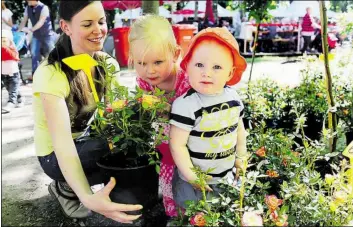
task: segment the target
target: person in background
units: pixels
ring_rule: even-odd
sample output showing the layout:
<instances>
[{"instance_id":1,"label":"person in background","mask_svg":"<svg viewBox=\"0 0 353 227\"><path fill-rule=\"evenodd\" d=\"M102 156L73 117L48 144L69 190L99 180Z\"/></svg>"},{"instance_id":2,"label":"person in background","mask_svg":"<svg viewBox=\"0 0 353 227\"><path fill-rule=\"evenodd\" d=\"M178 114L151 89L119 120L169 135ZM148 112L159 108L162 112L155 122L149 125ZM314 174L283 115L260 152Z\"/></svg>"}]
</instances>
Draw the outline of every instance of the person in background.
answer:
<instances>
[{"instance_id":1,"label":"person in background","mask_svg":"<svg viewBox=\"0 0 353 227\"><path fill-rule=\"evenodd\" d=\"M13 36L12 31L8 30L2 30L1 35L1 54L2 58L1 61L2 65L1 74L2 85L7 89L9 95L9 99L6 105L1 109L7 112L11 112L13 108L18 107L22 107L24 103L19 90L20 86L20 76L18 63L20 59L19 60L19 55L13 42Z\"/></svg>"},{"instance_id":2,"label":"person in background","mask_svg":"<svg viewBox=\"0 0 353 227\"><path fill-rule=\"evenodd\" d=\"M2 0L1 3L1 7L2 27L3 30L11 30L13 25L12 17L13 13L7 8L4 1Z\"/></svg>"},{"instance_id":3,"label":"person in background","mask_svg":"<svg viewBox=\"0 0 353 227\"><path fill-rule=\"evenodd\" d=\"M226 27L224 28L228 29L228 30L234 37L235 29L232 24L229 23L229 21L224 19L223 21L222 19L222 23L221 27Z\"/></svg>"},{"instance_id":4,"label":"person in background","mask_svg":"<svg viewBox=\"0 0 353 227\"><path fill-rule=\"evenodd\" d=\"M240 42L240 51L249 52L250 52L252 43L254 38L253 33L254 32L256 31L256 26L255 26L252 24L256 22L254 21L247 21L247 17L243 17L241 25L240 33L238 39L243 40L243 42Z\"/></svg>"},{"instance_id":5,"label":"person in background","mask_svg":"<svg viewBox=\"0 0 353 227\"><path fill-rule=\"evenodd\" d=\"M309 51L310 52L311 45L311 41L313 34L314 36L315 29L321 29L321 26L317 24L311 14L312 9L309 7L307 7L305 16L303 18L302 27L302 31L301 33L303 37L304 41L303 49L301 51L303 54L305 51Z\"/></svg>"},{"instance_id":6,"label":"person in background","mask_svg":"<svg viewBox=\"0 0 353 227\"><path fill-rule=\"evenodd\" d=\"M31 42L32 70L32 76L37 68L41 60L42 56L47 57L50 52L54 47L56 39L56 34L53 30L49 12L49 8L41 2L37 0L27 0L28 5L25 9L23 20L19 26L18 30L22 31L24 27L27 23L29 18L33 27L28 30L33 33L33 36Z\"/></svg>"}]
</instances>

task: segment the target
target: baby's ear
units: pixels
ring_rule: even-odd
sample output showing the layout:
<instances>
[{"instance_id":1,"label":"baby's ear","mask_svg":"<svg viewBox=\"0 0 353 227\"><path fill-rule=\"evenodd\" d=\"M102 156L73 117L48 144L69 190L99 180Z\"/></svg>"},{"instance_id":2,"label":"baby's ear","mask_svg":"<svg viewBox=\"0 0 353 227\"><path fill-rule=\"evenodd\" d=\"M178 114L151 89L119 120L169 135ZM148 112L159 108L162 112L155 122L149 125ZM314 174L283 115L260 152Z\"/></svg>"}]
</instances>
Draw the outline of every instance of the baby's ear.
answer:
<instances>
[{"instance_id":1,"label":"baby's ear","mask_svg":"<svg viewBox=\"0 0 353 227\"><path fill-rule=\"evenodd\" d=\"M232 68L229 75L228 80L228 81L232 79L233 76L236 69L235 65L233 68L232 66Z\"/></svg>"}]
</instances>

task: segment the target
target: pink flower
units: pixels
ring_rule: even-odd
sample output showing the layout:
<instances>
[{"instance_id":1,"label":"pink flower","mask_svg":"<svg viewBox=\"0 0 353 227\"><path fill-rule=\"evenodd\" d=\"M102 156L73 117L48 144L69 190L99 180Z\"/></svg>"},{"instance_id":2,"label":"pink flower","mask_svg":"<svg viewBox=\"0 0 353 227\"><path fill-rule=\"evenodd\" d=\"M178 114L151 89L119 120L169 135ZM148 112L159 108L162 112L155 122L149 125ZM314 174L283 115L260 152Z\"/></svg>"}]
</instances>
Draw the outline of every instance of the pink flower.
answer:
<instances>
[{"instance_id":1,"label":"pink flower","mask_svg":"<svg viewBox=\"0 0 353 227\"><path fill-rule=\"evenodd\" d=\"M204 213L202 212L197 213L195 216L194 216L190 218L190 224L194 226L198 226L203 227L201 226L206 226L206 221L204 217Z\"/></svg>"},{"instance_id":2,"label":"pink flower","mask_svg":"<svg viewBox=\"0 0 353 227\"><path fill-rule=\"evenodd\" d=\"M108 114L109 113L113 112L113 107L112 109L111 105L108 104L105 110Z\"/></svg>"},{"instance_id":3,"label":"pink flower","mask_svg":"<svg viewBox=\"0 0 353 227\"><path fill-rule=\"evenodd\" d=\"M261 216L257 213L253 211L251 212L244 212L244 213L241 220L241 225L244 226L262 226L263 224L263 220Z\"/></svg>"},{"instance_id":4,"label":"pink flower","mask_svg":"<svg viewBox=\"0 0 353 227\"><path fill-rule=\"evenodd\" d=\"M283 214L279 216L277 212L278 211L272 211L270 215L270 219L274 222L276 226L281 226L285 227L288 226L288 221L287 223L288 215L284 214Z\"/></svg>"},{"instance_id":5,"label":"pink flower","mask_svg":"<svg viewBox=\"0 0 353 227\"><path fill-rule=\"evenodd\" d=\"M273 211L270 215L271 219L273 220L277 220L278 216L278 215L277 211Z\"/></svg>"},{"instance_id":6,"label":"pink flower","mask_svg":"<svg viewBox=\"0 0 353 227\"><path fill-rule=\"evenodd\" d=\"M275 211L276 210L278 206L282 205L283 201L284 200L279 199L274 195L266 195L265 200L266 205L268 206L271 212Z\"/></svg>"},{"instance_id":7,"label":"pink flower","mask_svg":"<svg viewBox=\"0 0 353 227\"><path fill-rule=\"evenodd\" d=\"M287 223L288 216L285 214L281 215L276 221L275 223L277 225L275 226L279 226L283 227L281 226L285 227L288 226L288 221Z\"/></svg>"}]
</instances>

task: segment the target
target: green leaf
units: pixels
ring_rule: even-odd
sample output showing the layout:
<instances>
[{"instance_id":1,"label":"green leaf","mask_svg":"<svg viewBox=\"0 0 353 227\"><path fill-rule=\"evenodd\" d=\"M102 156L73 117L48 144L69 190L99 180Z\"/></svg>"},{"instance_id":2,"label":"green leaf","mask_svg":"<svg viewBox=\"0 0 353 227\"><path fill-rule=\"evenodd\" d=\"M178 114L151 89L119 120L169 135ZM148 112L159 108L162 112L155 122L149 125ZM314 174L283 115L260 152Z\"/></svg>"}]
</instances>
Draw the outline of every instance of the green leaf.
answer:
<instances>
[{"instance_id":1,"label":"green leaf","mask_svg":"<svg viewBox=\"0 0 353 227\"><path fill-rule=\"evenodd\" d=\"M148 109L149 107L149 106L146 102L142 102L142 106L144 109Z\"/></svg>"},{"instance_id":2,"label":"green leaf","mask_svg":"<svg viewBox=\"0 0 353 227\"><path fill-rule=\"evenodd\" d=\"M161 166L157 165L155 167L156 172L159 174L160 172L160 167Z\"/></svg>"},{"instance_id":3,"label":"green leaf","mask_svg":"<svg viewBox=\"0 0 353 227\"><path fill-rule=\"evenodd\" d=\"M120 139L120 137L119 136L115 136L112 141L113 143L117 143Z\"/></svg>"}]
</instances>

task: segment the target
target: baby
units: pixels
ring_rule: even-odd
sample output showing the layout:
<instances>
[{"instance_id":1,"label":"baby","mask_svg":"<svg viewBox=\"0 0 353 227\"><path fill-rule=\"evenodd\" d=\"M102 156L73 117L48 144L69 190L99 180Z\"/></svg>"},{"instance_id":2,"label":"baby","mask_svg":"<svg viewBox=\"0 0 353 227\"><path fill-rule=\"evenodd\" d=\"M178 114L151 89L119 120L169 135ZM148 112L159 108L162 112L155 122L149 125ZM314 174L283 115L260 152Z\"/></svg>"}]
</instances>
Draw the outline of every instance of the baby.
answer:
<instances>
[{"instance_id":1,"label":"baby","mask_svg":"<svg viewBox=\"0 0 353 227\"><path fill-rule=\"evenodd\" d=\"M172 106L171 118L170 145L173 157L177 167L173 179L173 196L178 206L186 208L185 201L191 200L196 201L203 197L200 190L198 185L194 183L198 176L190 169L197 165L204 171L213 168L209 175L206 191L220 193L216 186L221 178L236 183L237 178L232 170L236 166L236 173L243 167L243 160L247 157L246 144L246 132L242 121L244 106L234 88L228 87L239 82L246 67L246 61L239 53L239 47L233 35L226 28L207 28L199 33L194 37L184 58L181 63L181 68L186 71L192 88L186 93L175 100Z\"/></svg>"}]
</instances>

